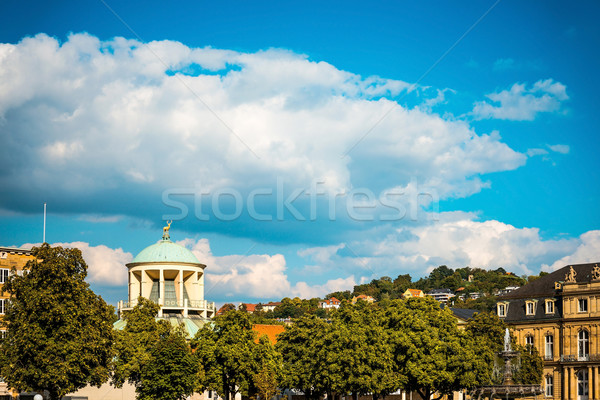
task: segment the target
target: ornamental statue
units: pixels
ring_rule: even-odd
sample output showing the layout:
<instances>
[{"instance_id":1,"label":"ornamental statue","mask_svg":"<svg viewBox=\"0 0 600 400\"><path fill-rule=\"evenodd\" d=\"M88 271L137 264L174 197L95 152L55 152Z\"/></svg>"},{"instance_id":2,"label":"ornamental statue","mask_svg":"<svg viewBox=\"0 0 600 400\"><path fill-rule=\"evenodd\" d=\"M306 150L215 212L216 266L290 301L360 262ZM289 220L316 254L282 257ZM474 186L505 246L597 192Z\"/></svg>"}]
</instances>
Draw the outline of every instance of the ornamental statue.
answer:
<instances>
[{"instance_id":1,"label":"ornamental statue","mask_svg":"<svg viewBox=\"0 0 600 400\"><path fill-rule=\"evenodd\" d=\"M569 271L565 276L565 282L575 283L576 281L576 272L573 267L574 266L570 266L570 270Z\"/></svg>"},{"instance_id":2,"label":"ornamental statue","mask_svg":"<svg viewBox=\"0 0 600 400\"><path fill-rule=\"evenodd\" d=\"M592 279L595 280L600 280L600 268L597 263L592 270Z\"/></svg>"}]
</instances>

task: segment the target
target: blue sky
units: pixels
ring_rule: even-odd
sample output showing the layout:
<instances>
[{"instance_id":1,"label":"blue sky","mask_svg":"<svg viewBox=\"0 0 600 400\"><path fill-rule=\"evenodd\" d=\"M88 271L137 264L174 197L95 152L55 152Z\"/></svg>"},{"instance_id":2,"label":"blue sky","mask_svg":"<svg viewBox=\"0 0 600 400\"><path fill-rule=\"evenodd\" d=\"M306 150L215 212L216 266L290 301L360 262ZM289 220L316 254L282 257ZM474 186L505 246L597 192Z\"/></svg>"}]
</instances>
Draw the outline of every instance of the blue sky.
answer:
<instances>
[{"instance_id":1,"label":"blue sky","mask_svg":"<svg viewBox=\"0 0 600 400\"><path fill-rule=\"evenodd\" d=\"M112 304L126 295L125 263L160 236L164 219L173 219L172 236L207 264L208 299L218 301L267 301L289 296L319 296L379 277L408 273L416 279L442 263L452 267L506 268L522 275L555 269L570 263L599 261L600 182L597 98L600 38L598 2L461 1L457 2L236 2L224 4L200 2L89 1L74 2L1 2L0 7L0 185L0 245L19 246L41 242L43 202L48 202L47 241L81 248L90 266L89 282Z\"/></svg>"}]
</instances>

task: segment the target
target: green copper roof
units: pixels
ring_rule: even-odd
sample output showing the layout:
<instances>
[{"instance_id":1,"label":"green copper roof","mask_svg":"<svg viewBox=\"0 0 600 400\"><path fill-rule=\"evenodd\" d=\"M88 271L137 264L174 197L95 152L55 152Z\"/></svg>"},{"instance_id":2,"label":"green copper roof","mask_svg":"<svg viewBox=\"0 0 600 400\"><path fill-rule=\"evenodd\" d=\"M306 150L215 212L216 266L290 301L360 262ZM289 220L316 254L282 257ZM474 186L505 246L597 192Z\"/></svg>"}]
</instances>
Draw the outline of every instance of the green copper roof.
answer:
<instances>
[{"instance_id":1,"label":"green copper roof","mask_svg":"<svg viewBox=\"0 0 600 400\"><path fill-rule=\"evenodd\" d=\"M168 237L163 237L163 240L144 249L134 258L133 263L160 262L182 262L199 264L200 262L193 253L184 247L172 242Z\"/></svg>"}]
</instances>

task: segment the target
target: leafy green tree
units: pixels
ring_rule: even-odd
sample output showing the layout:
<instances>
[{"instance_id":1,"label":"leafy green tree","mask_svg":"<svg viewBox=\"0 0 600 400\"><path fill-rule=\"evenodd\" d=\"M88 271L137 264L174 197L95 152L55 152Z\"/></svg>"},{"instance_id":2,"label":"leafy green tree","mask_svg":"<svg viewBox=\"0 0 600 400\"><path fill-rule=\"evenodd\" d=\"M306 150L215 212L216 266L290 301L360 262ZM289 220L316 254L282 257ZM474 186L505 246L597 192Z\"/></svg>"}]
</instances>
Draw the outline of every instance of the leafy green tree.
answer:
<instances>
[{"instance_id":1,"label":"leafy green tree","mask_svg":"<svg viewBox=\"0 0 600 400\"><path fill-rule=\"evenodd\" d=\"M268 367L264 366L256 375L255 373L254 379L257 389L258 394L262 400L270 400L271 398L279 393L278 386L278 381L276 372L272 369Z\"/></svg>"},{"instance_id":2,"label":"leafy green tree","mask_svg":"<svg viewBox=\"0 0 600 400\"><path fill-rule=\"evenodd\" d=\"M183 400L190 396L198 386L202 376L202 371L198 363L198 359L192 355L190 347L185 337L184 331L180 329L171 329L167 334L154 344L150 352L148 362L141 366L140 377L141 384L136 387L137 396L138 400Z\"/></svg>"},{"instance_id":3,"label":"leafy green tree","mask_svg":"<svg viewBox=\"0 0 600 400\"><path fill-rule=\"evenodd\" d=\"M526 384L534 384L538 385L542 382L543 372L543 361L538 351L534 346L528 345L525 346L517 345L515 350L520 352L520 365L513 377L515 383Z\"/></svg>"},{"instance_id":4,"label":"leafy green tree","mask_svg":"<svg viewBox=\"0 0 600 400\"><path fill-rule=\"evenodd\" d=\"M281 304L275 307L273 314L275 318L298 318L306 313L308 307L303 307L303 301L297 297L293 299L287 298L282 299Z\"/></svg>"},{"instance_id":5,"label":"leafy green tree","mask_svg":"<svg viewBox=\"0 0 600 400\"><path fill-rule=\"evenodd\" d=\"M115 355L112 365L112 384L117 387L122 387L126 381L138 388L142 383L142 368L150 362L152 349L159 343L162 337L166 337L172 328L166 320L155 320L160 306L145 298L139 296L137 305L130 311L124 313L123 317L126 322L125 328L121 331L115 331L116 338L114 348Z\"/></svg>"},{"instance_id":6,"label":"leafy green tree","mask_svg":"<svg viewBox=\"0 0 600 400\"><path fill-rule=\"evenodd\" d=\"M475 351L475 343L468 334L458 329L456 319L448 309L441 310L437 302L429 297L393 301L386 310L386 327L390 332L390 340L393 350L396 373L403 379L405 391L416 391L424 398L428 399L436 393L439 398L456 390L473 387L477 382L476 374L479 368Z\"/></svg>"},{"instance_id":7,"label":"leafy green tree","mask_svg":"<svg viewBox=\"0 0 600 400\"><path fill-rule=\"evenodd\" d=\"M51 400L58 399L89 384L99 386L108 379L113 335L114 309L106 304L103 299L95 294L84 280L87 273L87 266L79 250L50 246L46 243L31 250L35 260L29 261L24 268L27 273L19 276L15 270L4 285L3 292L11 295L2 324L8 327L8 334L0 346L0 372L9 386L20 391L48 392Z\"/></svg>"},{"instance_id":8,"label":"leafy green tree","mask_svg":"<svg viewBox=\"0 0 600 400\"><path fill-rule=\"evenodd\" d=\"M263 366L257 358L257 354L267 350L261 348L255 341L256 335L252 329L249 314L239 311L232 311L215 319L212 324L205 325L196 335L191 344L199 363L205 367L203 386L215 391L222 397L227 400L239 393L246 396L257 389L253 380L255 375L260 372Z\"/></svg>"},{"instance_id":9,"label":"leafy green tree","mask_svg":"<svg viewBox=\"0 0 600 400\"><path fill-rule=\"evenodd\" d=\"M328 342L332 348L329 352L330 361L334 364L332 374L337 372L341 375L339 380L341 384L339 389L342 393L353 392L355 399L359 395L371 394L375 400L397 390L402 385L401 376L394 374L394 362L392 348L389 343L388 332L383 328L382 311L379 307L370 306L365 303L356 308L346 303L333 315L332 329L328 332L333 336Z\"/></svg>"},{"instance_id":10,"label":"leafy green tree","mask_svg":"<svg viewBox=\"0 0 600 400\"><path fill-rule=\"evenodd\" d=\"M262 399L269 399L279 392L277 390L281 378L283 362L281 355L274 348L267 336L261 336L255 345L253 351L253 363L251 368L254 372L249 382L248 396L255 398L259 394Z\"/></svg>"},{"instance_id":11,"label":"leafy green tree","mask_svg":"<svg viewBox=\"0 0 600 400\"><path fill-rule=\"evenodd\" d=\"M284 388L301 390L309 400L316 400L322 395L336 386L338 382L332 382L339 374L330 375L328 369L328 357L331 353L327 350L326 341L331 325L313 315L308 315L298 319L295 323L279 335L275 348L283 356L283 374L281 384Z\"/></svg>"},{"instance_id":12,"label":"leafy green tree","mask_svg":"<svg viewBox=\"0 0 600 400\"><path fill-rule=\"evenodd\" d=\"M477 359L481 362L477 376L478 381L478 385L484 385L501 382L493 382L494 364L498 363L497 354L503 350L506 325L496 314L485 312L476 313L472 319L468 321L465 331L471 336L477 345L476 349Z\"/></svg>"}]
</instances>

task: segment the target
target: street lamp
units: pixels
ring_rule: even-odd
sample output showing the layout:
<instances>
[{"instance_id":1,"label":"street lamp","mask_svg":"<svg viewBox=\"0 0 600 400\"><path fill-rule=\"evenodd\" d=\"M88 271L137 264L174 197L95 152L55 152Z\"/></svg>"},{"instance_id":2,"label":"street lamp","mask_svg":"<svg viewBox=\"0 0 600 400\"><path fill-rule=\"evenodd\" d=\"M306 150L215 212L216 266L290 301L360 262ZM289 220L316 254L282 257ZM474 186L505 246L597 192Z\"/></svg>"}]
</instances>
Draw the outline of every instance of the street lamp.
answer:
<instances>
[{"instance_id":1,"label":"street lamp","mask_svg":"<svg viewBox=\"0 0 600 400\"><path fill-rule=\"evenodd\" d=\"M36 394L33 398L33 400L43 400L43 396L40 394Z\"/></svg>"}]
</instances>

